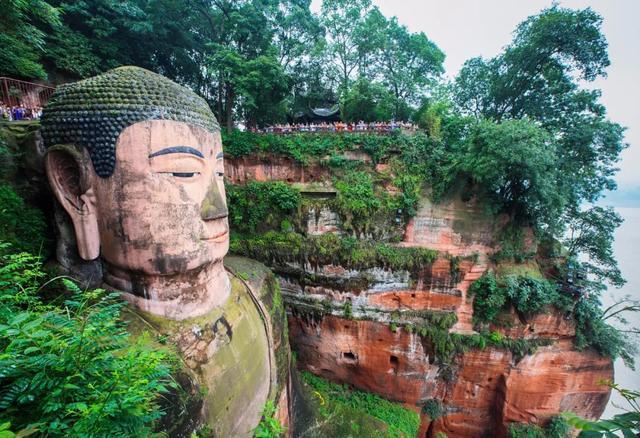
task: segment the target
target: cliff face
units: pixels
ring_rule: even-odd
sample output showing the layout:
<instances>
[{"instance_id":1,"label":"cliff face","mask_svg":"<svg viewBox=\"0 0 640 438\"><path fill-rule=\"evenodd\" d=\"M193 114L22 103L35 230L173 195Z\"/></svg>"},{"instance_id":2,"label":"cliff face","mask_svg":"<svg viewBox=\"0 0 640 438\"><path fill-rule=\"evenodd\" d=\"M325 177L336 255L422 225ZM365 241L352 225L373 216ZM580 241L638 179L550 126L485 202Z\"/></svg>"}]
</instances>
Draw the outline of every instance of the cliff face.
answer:
<instances>
[{"instance_id":1,"label":"cliff face","mask_svg":"<svg viewBox=\"0 0 640 438\"><path fill-rule=\"evenodd\" d=\"M489 256L500 248L495 237L504 220L489 215L473 200L464 200L458 196L439 205L422 198L417 213L406 224L404 237L398 246L436 249L440 255L419 272L393 271L382 267L361 269L337 265L312 265L295 261L274 263L289 312L290 343L298 358L298 366L330 380L346 383L421 410L430 399L440 400L445 414L434 421L422 413L421 436L433 436L442 431L450 437L506 436L509 422L525 422L543 425L553 416L569 410L588 418L598 418L605 408L610 390L598 382L613 377L612 361L591 351L575 352L572 341L575 334L572 320L552 309L528 318L511 313L502 316L505 323L490 328L493 336L509 341L474 347L470 341L478 338L473 326L473 297L468 296L468 287L493 265ZM295 166L286 169L279 157L274 162L245 158L227 163L233 183L249 179L286 181L291 183L306 182L308 176ZM307 235L341 232L339 216L327 206L306 216ZM441 320L454 315L454 323L443 332L430 330ZM466 345L444 359L445 343ZM535 345L523 351L508 345ZM322 170L314 169L314 178L321 178ZM366 282L356 282L354 278L366 278Z\"/></svg>"}]
</instances>

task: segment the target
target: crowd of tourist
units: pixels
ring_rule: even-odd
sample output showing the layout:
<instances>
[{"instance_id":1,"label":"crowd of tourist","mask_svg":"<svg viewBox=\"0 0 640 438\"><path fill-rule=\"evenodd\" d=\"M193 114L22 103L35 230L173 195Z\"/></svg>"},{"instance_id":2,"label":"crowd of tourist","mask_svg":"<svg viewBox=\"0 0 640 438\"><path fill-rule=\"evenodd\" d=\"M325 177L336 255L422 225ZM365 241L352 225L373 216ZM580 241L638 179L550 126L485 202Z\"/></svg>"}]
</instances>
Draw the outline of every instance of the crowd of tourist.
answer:
<instances>
[{"instance_id":1,"label":"crowd of tourist","mask_svg":"<svg viewBox=\"0 0 640 438\"><path fill-rule=\"evenodd\" d=\"M12 106L0 105L0 120L5 121L10 121L31 120L40 119L42 112L42 108L40 107L29 108L21 105L19 106Z\"/></svg>"},{"instance_id":2,"label":"crowd of tourist","mask_svg":"<svg viewBox=\"0 0 640 438\"><path fill-rule=\"evenodd\" d=\"M253 132L282 134L318 132L329 132L333 133L350 132L387 133L396 130L400 130L414 132L417 130L417 126L411 123L391 121L387 122L372 122L368 123L363 121L356 123L347 123L341 122L329 123L323 122L319 123L301 124L278 124L260 129L255 128L250 130Z\"/></svg>"}]
</instances>

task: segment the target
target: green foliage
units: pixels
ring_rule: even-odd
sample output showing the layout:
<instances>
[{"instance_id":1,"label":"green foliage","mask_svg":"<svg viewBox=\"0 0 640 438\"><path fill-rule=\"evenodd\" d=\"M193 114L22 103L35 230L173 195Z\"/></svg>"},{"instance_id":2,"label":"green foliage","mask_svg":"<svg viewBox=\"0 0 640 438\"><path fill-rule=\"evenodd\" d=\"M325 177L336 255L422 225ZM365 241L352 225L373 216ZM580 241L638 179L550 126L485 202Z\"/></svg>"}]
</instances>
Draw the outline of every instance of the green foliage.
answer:
<instances>
[{"instance_id":1,"label":"green foliage","mask_svg":"<svg viewBox=\"0 0 640 438\"><path fill-rule=\"evenodd\" d=\"M433 351L435 357L439 360L441 372L451 365L457 356L471 349L484 349L489 346L509 351L513 354L514 360L518 361L527 355L533 354L538 346L549 345L549 340L542 338L533 339L513 338L505 336L498 332L489 332L482 330L477 334L471 335L462 335L450 332L451 327L457 322L456 313L433 313L430 317L425 318L424 323L416 325L412 330L419 334L424 341L428 342Z\"/></svg>"},{"instance_id":2,"label":"green foliage","mask_svg":"<svg viewBox=\"0 0 640 438\"><path fill-rule=\"evenodd\" d=\"M441 401L433 398L426 401L422 409L422 413L423 413L429 417L431 421L435 421L441 417L445 414Z\"/></svg>"},{"instance_id":3,"label":"green foliage","mask_svg":"<svg viewBox=\"0 0 640 438\"><path fill-rule=\"evenodd\" d=\"M446 55L423 33L410 33L406 27L400 24L395 17L388 20L375 8L370 14L365 24L365 32L370 33L369 40L376 53L371 55L376 62L375 71L381 75L383 84L387 85L394 98L394 118L401 120L406 120L410 117L409 105L417 103L424 94L423 90L427 85L431 85L436 77L444 71L442 65Z\"/></svg>"},{"instance_id":4,"label":"green foliage","mask_svg":"<svg viewBox=\"0 0 640 438\"><path fill-rule=\"evenodd\" d=\"M223 133L223 141L225 154L234 157L240 157L255 153L264 153L285 155L292 158L301 163L306 164L312 159L318 159L329 155L347 151L355 150L360 146L372 151L379 148L384 148L391 143L388 136L357 133L345 133L341 135L330 135L318 133L300 133L288 135L260 134L244 131L235 130L228 133ZM403 141L409 141L410 136L398 134L391 138Z\"/></svg>"},{"instance_id":5,"label":"green foliage","mask_svg":"<svg viewBox=\"0 0 640 438\"><path fill-rule=\"evenodd\" d=\"M379 208L381 203L376 195L372 178L369 173L361 172L349 173L346 179L334 181L334 185L337 191L337 201L336 205L340 211L350 214L356 219L362 219L366 218L372 214Z\"/></svg>"},{"instance_id":6,"label":"green foliage","mask_svg":"<svg viewBox=\"0 0 640 438\"><path fill-rule=\"evenodd\" d=\"M586 262L581 263L582 268L593 276L597 283L590 286L598 290L599 284L606 281L617 287L622 287L625 283L613 254L612 245L616 228L622 224L622 217L611 208L605 208L596 206L583 210L571 210L567 212L565 220L568 230L567 237L564 242L569 258L577 258L580 253L588 257Z\"/></svg>"},{"instance_id":7,"label":"green foliage","mask_svg":"<svg viewBox=\"0 0 640 438\"><path fill-rule=\"evenodd\" d=\"M380 121L386 121L393 118L394 106L394 99L387 89L383 86L379 84L373 83L364 78L359 78L351 87L348 91L343 94L340 104L341 112L341 118L346 122L356 122L363 121L367 122Z\"/></svg>"},{"instance_id":8,"label":"green foliage","mask_svg":"<svg viewBox=\"0 0 640 438\"><path fill-rule=\"evenodd\" d=\"M448 155L443 151L441 143L433 141L423 135L406 135L398 133L387 135L345 134L337 136L315 134L277 135L261 135L249 132L234 131L224 137L226 153L235 157L255 153L265 153L287 155L302 163L309 164L313 161L325 163L334 169L334 185L338 193L337 199L327 202L329 206L341 216L343 228L357 235L375 237L384 234L382 228L391 229L397 225L396 220L404 221L415 214L424 187L430 185L438 187L438 194L444 192L448 180L446 162ZM340 154L346 151L361 150L370 155L374 164L387 158L392 147L401 152L401 158L392 160L393 180L388 176L376 174L359 162L342 158ZM399 195L390 195L379 179L387 178L386 183L391 183L401 190ZM229 188L229 207L234 210L233 188ZM246 231L245 213L238 229ZM259 204L267 199L262 200L255 197Z\"/></svg>"},{"instance_id":9,"label":"green foliage","mask_svg":"<svg viewBox=\"0 0 640 438\"><path fill-rule=\"evenodd\" d=\"M348 320L350 320L353 318L352 305L351 301L345 301L344 305L343 306L343 317Z\"/></svg>"},{"instance_id":10,"label":"green foliage","mask_svg":"<svg viewBox=\"0 0 640 438\"><path fill-rule=\"evenodd\" d=\"M266 403L262 411L262 419L256 428L252 431L255 438L275 438L282 437L286 430L275 417L276 411L276 407L270 399Z\"/></svg>"},{"instance_id":11,"label":"green foliage","mask_svg":"<svg viewBox=\"0 0 640 438\"><path fill-rule=\"evenodd\" d=\"M343 178L334 180L334 186L337 191L337 196L331 203L332 209L338 213L342 220L342 228L346 231L354 231L356 235L365 236L374 234L374 227L372 222L376 217L379 222L384 224L395 218L399 200L389 195L385 190L375 186L372 176L365 172L357 171L347 173Z\"/></svg>"},{"instance_id":12,"label":"green foliage","mask_svg":"<svg viewBox=\"0 0 640 438\"><path fill-rule=\"evenodd\" d=\"M547 306L559 303L561 298L556 285L547 280L533 277L509 275L503 279L506 295L511 303L517 311L527 316L539 313Z\"/></svg>"},{"instance_id":13,"label":"green foliage","mask_svg":"<svg viewBox=\"0 0 640 438\"><path fill-rule=\"evenodd\" d=\"M510 423L508 429L508 434L509 438L569 438L571 435L571 430L568 424L564 418L557 416L552 418L545 428L533 424L517 423Z\"/></svg>"},{"instance_id":14,"label":"green foliage","mask_svg":"<svg viewBox=\"0 0 640 438\"><path fill-rule=\"evenodd\" d=\"M2 245L4 252L0 258L0 298L3 304L0 315L0 422L9 421L15 430L34 429L47 436L85 436L89 435L142 436L150 433L154 422L162 415L157 402L158 395L175 385L170 378L173 356L164 350L150 349L145 337L132 341L119 319L120 311L124 304L117 294L109 294L101 290L82 291L70 281L64 281L68 289L59 305L43 302L39 294L48 282L38 259L25 253L6 254L7 245Z\"/></svg>"},{"instance_id":15,"label":"green foliage","mask_svg":"<svg viewBox=\"0 0 640 438\"><path fill-rule=\"evenodd\" d=\"M301 205L302 198L299 191L283 182L265 182L249 181L245 186L227 184L226 189L231 227L240 232L254 232L271 228L280 228L284 218L297 212Z\"/></svg>"},{"instance_id":16,"label":"green foliage","mask_svg":"<svg viewBox=\"0 0 640 438\"><path fill-rule=\"evenodd\" d=\"M350 389L345 385L335 384L314 375L304 370L301 375L305 383L306 383L319 393L327 405L344 405L366 413L381 420L390 426L389 432L394 436L400 433L407 437L413 437L417 435L420 422L419 414L406 408L399 404L393 403L379 396L369 393Z\"/></svg>"},{"instance_id":17,"label":"green foliage","mask_svg":"<svg viewBox=\"0 0 640 438\"><path fill-rule=\"evenodd\" d=\"M476 174L488 176L487 183L497 189L498 201L511 213L532 221L546 232L557 237L563 237L563 224L558 221L563 214L578 211L584 202L594 202L605 189L615 189L613 178L620 153L626 147L623 141L624 128L606 119L605 107L599 102L600 91L586 89L581 81L591 81L604 75L609 62L606 39L601 31L602 19L593 9L573 10L554 5L517 26L513 42L499 55L489 60L475 58L468 61L457 76L454 92L455 101L464 112L480 120L480 132L474 135L484 150L492 154L486 159L492 161L496 171L482 167ZM472 160L484 165L485 160Z\"/></svg>"},{"instance_id":18,"label":"green foliage","mask_svg":"<svg viewBox=\"0 0 640 438\"><path fill-rule=\"evenodd\" d=\"M470 286L469 293L474 296L474 319L479 322L496 322L498 314L511 305L524 316L530 316L541 312L548 306L553 306L560 311L571 312L576 328L575 347L580 350L592 348L604 356L623 359L628 366L633 367L634 346L620 331L607 323L597 295L582 296L575 304L571 297L558 291L557 286L548 280L524 275L507 275L498 279L493 272L488 272Z\"/></svg>"},{"instance_id":19,"label":"green foliage","mask_svg":"<svg viewBox=\"0 0 640 438\"><path fill-rule=\"evenodd\" d=\"M629 407L624 413L614 415L612 419L594 421L584 419L572 413L568 412L563 414L563 418L572 426L580 431L579 438L606 438L622 436L626 438L637 437L640 432L640 392L623 388L612 382L604 382L624 398L628 401Z\"/></svg>"},{"instance_id":20,"label":"green foliage","mask_svg":"<svg viewBox=\"0 0 640 438\"><path fill-rule=\"evenodd\" d=\"M256 259L272 266L281 266L288 262L310 263L316 266L320 265L337 264L347 268L362 269L380 267L395 271L406 270L412 273L417 272L435 261L437 257L437 251L424 248L408 248L395 246L347 237L341 237L334 234L326 234L315 236L304 236L298 233L269 231L261 235L254 236L231 234L230 251L236 254Z\"/></svg>"},{"instance_id":21,"label":"green foliage","mask_svg":"<svg viewBox=\"0 0 640 438\"><path fill-rule=\"evenodd\" d=\"M505 290L498 285L497 280L493 272L488 272L473 283L469 288L469 294L474 297L473 307L474 311L473 315L476 320L483 321L493 321L497 315L504 307L507 301Z\"/></svg>"},{"instance_id":22,"label":"green foliage","mask_svg":"<svg viewBox=\"0 0 640 438\"><path fill-rule=\"evenodd\" d=\"M547 132L534 122L525 119L504 121L500 123L482 121L474 126L466 149L461 155L459 164L461 171L471 176L472 180L479 185L487 198L492 199L498 212L506 212L519 224L533 224L541 227L552 222L560 213L564 205L556 186L557 174L554 146L550 141Z\"/></svg>"},{"instance_id":23,"label":"green foliage","mask_svg":"<svg viewBox=\"0 0 640 438\"><path fill-rule=\"evenodd\" d=\"M510 423L508 429L508 434L509 438L546 438L546 435L544 429L536 425L531 424L517 423Z\"/></svg>"},{"instance_id":24,"label":"green foliage","mask_svg":"<svg viewBox=\"0 0 640 438\"><path fill-rule=\"evenodd\" d=\"M619 357L623 359L626 365L633 369L634 365L634 355L636 350L634 345L630 341L622 332L607 323L599 299L594 295L590 295L581 298L576 304L573 313L576 329L575 345L577 349L582 350L588 348L593 348L602 355L614 359Z\"/></svg>"},{"instance_id":25,"label":"green foliage","mask_svg":"<svg viewBox=\"0 0 640 438\"><path fill-rule=\"evenodd\" d=\"M570 424L561 416L553 416L545 428L548 438L568 438L572 436L572 432Z\"/></svg>"},{"instance_id":26,"label":"green foliage","mask_svg":"<svg viewBox=\"0 0 640 438\"><path fill-rule=\"evenodd\" d=\"M25 251L36 254L48 255L49 243L45 236L47 228L43 214L38 210L26 204L10 185L0 184L0 240L10 243L13 247L19 251Z\"/></svg>"},{"instance_id":27,"label":"green foliage","mask_svg":"<svg viewBox=\"0 0 640 438\"><path fill-rule=\"evenodd\" d=\"M41 29L42 25L47 26L56 26L60 25L59 16L60 12L47 1L43 0L7 0L2 3L3 14L0 18L0 27L2 31L0 35L0 76L7 76L23 78L36 78L43 79L47 77L40 59L46 34Z\"/></svg>"},{"instance_id":28,"label":"green foliage","mask_svg":"<svg viewBox=\"0 0 640 438\"><path fill-rule=\"evenodd\" d=\"M470 286L469 291L474 297L474 318L481 322L493 322L501 311L506 310L507 305L511 305L519 312L525 316L531 316L539 313L552 304L561 310L568 310L571 304L571 299L559 293L556 285L548 280L527 275L507 275L497 278L493 272L488 272Z\"/></svg>"},{"instance_id":29,"label":"green foliage","mask_svg":"<svg viewBox=\"0 0 640 438\"><path fill-rule=\"evenodd\" d=\"M497 264L501 262L508 262L523 263L526 261L534 258L536 252L530 251L526 251L523 230L521 226L511 223L506 226L501 230L499 236L500 250L490 256L492 261Z\"/></svg>"},{"instance_id":30,"label":"green foliage","mask_svg":"<svg viewBox=\"0 0 640 438\"><path fill-rule=\"evenodd\" d=\"M508 429L509 438L569 438L571 435L571 429L566 420L563 417L557 416L552 418L544 428L533 424L515 423L510 423Z\"/></svg>"}]
</instances>

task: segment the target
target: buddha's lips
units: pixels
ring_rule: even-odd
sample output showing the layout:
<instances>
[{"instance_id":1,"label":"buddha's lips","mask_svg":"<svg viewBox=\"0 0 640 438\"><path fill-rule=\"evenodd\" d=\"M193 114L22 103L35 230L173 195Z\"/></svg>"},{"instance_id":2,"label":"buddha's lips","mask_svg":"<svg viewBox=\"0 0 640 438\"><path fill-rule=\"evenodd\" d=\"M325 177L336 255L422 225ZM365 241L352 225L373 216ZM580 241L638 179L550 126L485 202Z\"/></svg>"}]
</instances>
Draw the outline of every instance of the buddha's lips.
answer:
<instances>
[{"instance_id":1,"label":"buddha's lips","mask_svg":"<svg viewBox=\"0 0 640 438\"><path fill-rule=\"evenodd\" d=\"M213 236L209 237L202 238L202 240L217 242L220 242L224 240L228 234L228 230L225 230Z\"/></svg>"}]
</instances>

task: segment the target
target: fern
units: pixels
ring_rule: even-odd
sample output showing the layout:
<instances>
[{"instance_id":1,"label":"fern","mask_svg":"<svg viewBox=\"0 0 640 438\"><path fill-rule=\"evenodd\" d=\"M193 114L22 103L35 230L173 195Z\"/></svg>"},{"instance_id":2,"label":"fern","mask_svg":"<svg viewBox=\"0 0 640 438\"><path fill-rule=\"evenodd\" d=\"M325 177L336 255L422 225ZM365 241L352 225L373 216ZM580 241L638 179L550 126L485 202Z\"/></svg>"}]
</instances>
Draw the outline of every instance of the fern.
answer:
<instances>
[{"instance_id":1,"label":"fern","mask_svg":"<svg viewBox=\"0 0 640 438\"><path fill-rule=\"evenodd\" d=\"M13 430L37 430L45 436L145 436L150 434L154 423L162 414L157 402L158 396L176 385L169 376L176 363L169 351L148 348L149 340L145 335L133 342L120 319L120 312L124 304L117 295L100 290L83 291L69 279L49 280L38 258L26 253L8 253L8 246L0 243L0 375L0 423L10 422ZM44 285L53 283L65 285L64 301L59 305L44 302L39 293Z\"/></svg>"}]
</instances>

